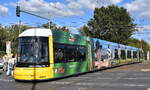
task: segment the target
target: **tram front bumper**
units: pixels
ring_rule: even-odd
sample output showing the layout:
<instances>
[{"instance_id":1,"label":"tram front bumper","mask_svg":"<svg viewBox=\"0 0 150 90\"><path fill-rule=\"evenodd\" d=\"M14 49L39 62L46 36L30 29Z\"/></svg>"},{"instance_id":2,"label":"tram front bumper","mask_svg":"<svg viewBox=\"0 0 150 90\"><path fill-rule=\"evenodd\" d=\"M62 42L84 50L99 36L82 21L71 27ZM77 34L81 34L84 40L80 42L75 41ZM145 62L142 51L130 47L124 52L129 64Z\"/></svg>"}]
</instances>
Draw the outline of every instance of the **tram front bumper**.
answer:
<instances>
[{"instance_id":1,"label":"tram front bumper","mask_svg":"<svg viewBox=\"0 0 150 90\"><path fill-rule=\"evenodd\" d=\"M53 72L51 68L46 68L48 67L42 68L20 68L16 67L14 71L14 79L17 80L44 80L48 79L53 78L54 74L53 76Z\"/></svg>"}]
</instances>

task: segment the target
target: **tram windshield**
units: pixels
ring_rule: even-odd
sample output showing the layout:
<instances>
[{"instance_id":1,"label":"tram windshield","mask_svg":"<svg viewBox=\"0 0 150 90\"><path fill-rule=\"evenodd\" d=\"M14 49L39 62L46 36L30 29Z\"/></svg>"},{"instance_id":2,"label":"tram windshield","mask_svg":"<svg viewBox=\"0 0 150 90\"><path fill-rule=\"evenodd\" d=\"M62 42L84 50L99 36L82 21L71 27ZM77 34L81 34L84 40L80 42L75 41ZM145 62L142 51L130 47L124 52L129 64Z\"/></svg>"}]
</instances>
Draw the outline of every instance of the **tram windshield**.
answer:
<instances>
[{"instance_id":1,"label":"tram windshield","mask_svg":"<svg viewBox=\"0 0 150 90\"><path fill-rule=\"evenodd\" d=\"M19 37L19 41L18 56L17 65L15 66L22 67L34 67L34 65L42 67L40 66L47 66L49 65L48 52L48 38L46 37L21 37L20 39Z\"/></svg>"}]
</instances>

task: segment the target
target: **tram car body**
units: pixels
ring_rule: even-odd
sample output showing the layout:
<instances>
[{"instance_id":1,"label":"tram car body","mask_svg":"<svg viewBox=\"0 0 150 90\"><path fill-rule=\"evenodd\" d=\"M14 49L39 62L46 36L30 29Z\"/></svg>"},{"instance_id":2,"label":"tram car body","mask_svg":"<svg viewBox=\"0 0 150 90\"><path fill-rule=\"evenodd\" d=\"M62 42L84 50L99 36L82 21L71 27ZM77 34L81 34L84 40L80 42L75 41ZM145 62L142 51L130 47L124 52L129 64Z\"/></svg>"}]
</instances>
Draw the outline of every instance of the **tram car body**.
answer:
<instances>
[{"instance_id":1,"label":"tram car body","mask_svg":"<svg viewBox=\"0 0 150 90\"><path fill-rule=\"evenodd\" d=\"M18 58L14 72L14 79L17 80L32 80L45 80L63 77L72 75L101 69L119 65L131 63L140 62L143 60L142 57L143 54L141 49L133 47L106 41L95 38L92 38L69 33L60 31L61 30L54 30L38 28L32 28L34 29L29 29L23 32L19 35L18 56Z\"/></svg>"}]
</instances>

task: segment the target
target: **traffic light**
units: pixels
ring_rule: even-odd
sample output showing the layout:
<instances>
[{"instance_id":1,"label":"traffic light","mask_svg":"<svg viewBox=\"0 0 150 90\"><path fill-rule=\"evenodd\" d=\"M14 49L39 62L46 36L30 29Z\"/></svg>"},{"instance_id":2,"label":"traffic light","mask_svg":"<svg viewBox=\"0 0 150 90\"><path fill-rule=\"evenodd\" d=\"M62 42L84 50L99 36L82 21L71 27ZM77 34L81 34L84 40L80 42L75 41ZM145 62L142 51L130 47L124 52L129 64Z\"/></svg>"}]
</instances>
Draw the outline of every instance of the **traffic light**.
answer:
<instances>
[{"instance_id":1,"label":"traffic light","mask_svg":"<svg viewBox=\"0 0 150 90\"><path fill-rule=\"evenodd\" d=\"M16 16L20 17L20 6L16 6Z\"/></svg>"}]
</instances>

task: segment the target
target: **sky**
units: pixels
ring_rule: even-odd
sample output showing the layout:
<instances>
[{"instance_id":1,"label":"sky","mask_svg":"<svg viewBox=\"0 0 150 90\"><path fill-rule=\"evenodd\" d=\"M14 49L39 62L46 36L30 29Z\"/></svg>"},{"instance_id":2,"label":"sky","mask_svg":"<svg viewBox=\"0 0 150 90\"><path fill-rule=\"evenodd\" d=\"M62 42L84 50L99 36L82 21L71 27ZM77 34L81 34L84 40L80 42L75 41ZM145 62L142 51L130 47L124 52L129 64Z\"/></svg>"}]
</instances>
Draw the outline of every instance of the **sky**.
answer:
<instances>
[{"instance_id":1,"label":"sky","mask_svg":"<svg viewBox=\"0 0 150 90\"><path fill-rule=\"evenodd\" d=\"M30 25L34 27L38 26L40 24L47 23L47 20L42 19L28 14L23 13L22 12L20 17L18 17L16 15L16 6L18 5L22 8L20 9L38 15L50 19L51 21L59 26L67 26L70 30L70 31L74 33L78 33L77 29L87 24L87 23L93 16L93 12L95 7L99 7L106 6L114 4L119 6L122 7L126 8L129 13L134 20L134 23L137 24L138 33L137 31L133 36L133 37L137 38L141 40L141 39L146 40L149 44L150 42L150 9L150 0L0 0L0 24L4 25L5 26L9 26L13 24L16 24L21 20L23 24Z\"/></svg>"}]
</instances>

